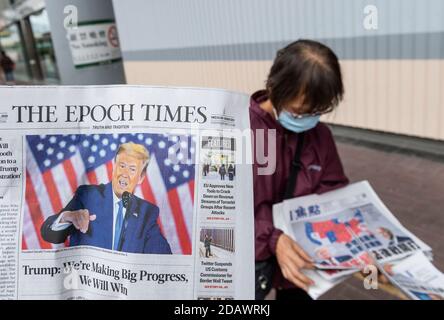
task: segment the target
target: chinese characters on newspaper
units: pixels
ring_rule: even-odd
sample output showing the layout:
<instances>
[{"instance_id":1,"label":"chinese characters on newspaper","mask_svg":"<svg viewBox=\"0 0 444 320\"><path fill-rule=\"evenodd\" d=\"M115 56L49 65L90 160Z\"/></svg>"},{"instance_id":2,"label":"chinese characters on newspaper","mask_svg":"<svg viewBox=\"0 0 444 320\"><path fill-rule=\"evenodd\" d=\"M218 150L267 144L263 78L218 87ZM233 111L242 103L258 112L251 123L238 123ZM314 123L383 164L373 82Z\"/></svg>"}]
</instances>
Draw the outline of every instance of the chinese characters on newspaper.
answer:
<instances>
[{"instance_id":1,"label":"chinese characters on newspaper","mask_svg":"<svg viewBox=\"0 0 444 320\"><path fill-rule=\"evenodd\" d=\"M360 270L364 270L366 265L375 263L392 282L396 286L412 298L419 299L426 298L426 294L422 294L422 290L412 292L405 288L417 287L434 288L433 294L437 294L444 289L443 276L439 271L435 269L428 259L432 259L432 252L430 247L402 226L399 222L379 198L368 182L364 181L333 191L320 195L311 195L288 200L274 206L273 211L274 225L289 235L309 254L314 258L316 270L307 270L306 273L315 281L315 285L309 289L309 293L313 298L317 298L350 275ZM433 283L423 279L431 277L442 280ZM416 263L417 271L409 270L408 266ZM393 274L384 271L384 265L389 266Z\"/></svg>"}]
</instances>

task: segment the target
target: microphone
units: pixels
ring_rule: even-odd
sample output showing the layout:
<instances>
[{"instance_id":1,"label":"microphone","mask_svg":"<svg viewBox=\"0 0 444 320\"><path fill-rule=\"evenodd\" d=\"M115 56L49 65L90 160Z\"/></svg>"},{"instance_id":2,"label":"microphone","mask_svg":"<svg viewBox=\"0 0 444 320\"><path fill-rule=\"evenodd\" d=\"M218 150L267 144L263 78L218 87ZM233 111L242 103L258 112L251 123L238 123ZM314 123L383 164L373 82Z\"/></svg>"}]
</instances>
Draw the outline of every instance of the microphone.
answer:
<instances>
[{"instance_id":1,"label":"microphone","mask_svg":"<svg viewBox=\"0 0 444 320\"><path fill-rule=\"evenodd\" d=\"M122 200L123 206L126 210L126 211L123 223L122 230L119 241L118 247L118 251L121 251L122 249L123 244L125 240L126 231L128 222L128 217L130 216L130 212L129 212L131 205L132 194L126 191L122 193Z\"/></svg>"},{"instance_id":2,"label":"microphone","mask_svg":"<svg viewBox=\"0 0 444 320\"><path fill-rule=\"evenodd\" d=\"M124 191L122 195L122 199L123 205L125 209L129 209L130 200L131 198L131 194L129 193L130 192Z\"/></svg>"}]
</instances>

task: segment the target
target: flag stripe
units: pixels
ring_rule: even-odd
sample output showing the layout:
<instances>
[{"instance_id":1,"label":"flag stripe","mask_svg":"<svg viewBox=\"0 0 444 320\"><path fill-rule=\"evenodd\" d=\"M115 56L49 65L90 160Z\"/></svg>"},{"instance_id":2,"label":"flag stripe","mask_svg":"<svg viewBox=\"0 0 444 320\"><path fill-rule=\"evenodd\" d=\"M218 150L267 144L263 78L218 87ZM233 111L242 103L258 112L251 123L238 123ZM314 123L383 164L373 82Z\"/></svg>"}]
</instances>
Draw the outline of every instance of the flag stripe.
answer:
<instances>
[{"instance_id":1,"label":"flag stripe","mask_svg":"<svg viewBox=\"0 0 444 320\"><path fill-rule=\"evenodd\" d=\"M190 239L184 219L181 208L180 203L179 196L176 190L177 189L173 189L168 192L168 197L170 201L172 211L175 222L176 228L183 254L191 254L191 248Z\"/></svg>"},{"instance_id":2,"label":"flag stripe","mask_svg":"<svg viewBox=\"0 0 444 320\"><path fill-rule=\"evenodd\" d=\"M97 185L98 183L98 179L94 171L89 171L88 173L87 171L87 176L90 183L90 184Z\"/></svg>"},{"instance_id":3,"label":"flag stripe","mask_svg":"<svg viewBox=\"0 0 444 320\"><path fill-rule=\"evenodd\" d=\"M65 206L62 204L65 204L69 202L73 195L73 191L72 191L68 176L67 176L65 171L64 168L63 163L61 163L53 168L51 172L57 191L61 201L61 209Z\"/></svg>"},{"instance_id":4,"label":"flag stripe","mask_svg":"<svg viewBox=\"0 0 444 320\"><path fill-rule=\"evenodd\" d=\"M97 182L100 184L104 184L109 182L107 169L106 164L105 164L96 168L95 173L97 178Z\"/></svg>"},{"instance_id":5,"label":"flag stripe","mask_svg":"<svg viewBox=\"0 0 444 320\"><path fill-rule=\"evenodd\" d=\"M56 213L53 209L50 201L49 194L44 183L40 170L32 154L29 149L29 145L27 145L28 149L26 160L27 164L27 172L37 193L40 208L44 219Z\"/></svg>"},{"instance_id":6,"label":"flag stripe","mask_svg":"<svg viewBox=\"0 0 444 320\"><path fill-rule=\"evenodd\" d=\"M88 183L88 179L86 175L85 174L85 167L81 157L80 153L77 151L70 159L76 174L77 186L86 184Z\"/></svg>"},{"instance_id":7,"label":"flag stripe","mask_svg":"<svg viewBox=\"0 0 444 320\"><path fill-rule=\"evenodd\" d=\"M24 212L23 233L24 237L26 241L26 247L33 248L40 248L40 244L39 239L37 235L38 229L34 224L31 215L27 202L25 202L24 207ZM36 231L37 228L37 233Z\"/></svg>"},{"instance_id":8,"label":"flag stripe","mask_svg":"<svg viewBox=\"0 0 444 320\"><path fill-rule=\"evenodd\" d=\"M141 185L141 189L143 194L143 198L148 201L152 203L156 204L156 200L155 198L152 190L151 185L149 182L148 177L146 177L143 181Z\"/></svg>"},{"instance_id":9,"label":"flag stripe","mask_svg":"<svg viewBox=\"0 0 444 320\"><path fill-rule=\"evenodd\" d=\"M50 201L54 212L58 212L63 208L61 200L59 195L57 189L53 176L51 171L47 170L49 171L45 171L42 175L43 180L46 186L47 191L50 196Z\"/></svg>"},{"instance_id":10,"label":"flag stripe","mask_svg":"<svg viewBox=\"0 0 444 320\"><path fill-rule=\"evenodd\" d=\"M113 165L113 161L108 161L106 164L107 173L108 177L108 181L111 181L112 179Z\"/></svg>"},{"instance_id":11,"label":"flag stripe","mask_svg":"<svg viewBox=\"0 0 444 320\"><path fill-rule=\"evenodd\" d=\"M192 200L193 205L194 203L194 180L191 180L188 184L191 198Z\"/></svg>"},{"instance_id":12,"label":"flag stripe","mask_svg":"<svg viewBox=\"0 0 444 320\"><path fill-rule=\"evenodd\" d=\"M44 249L50 249L51 247L49 243L45 242L41 236L40 231L40 227L44 221L42 213L40 208L38 199L31 180L27 172L26 185L26 189L27 191L25 197L29 207L31 213L31 218L35 227L37 236L39 240L40 247Z\"/></svg>"},{"instance_id":13,"label":"flag stripe","mask_svg":"<svg viewBox=\"0 0 444 320\"><path fill-rule=\"evenodd\" d=\"M146 176L142 183L140 187L142 194L142 198L152 203L157 205L152 189L147 176ZM164 230L161 219L160 218L160 213L157 219L157 224L158 224L161 231L162 235L166 236L164 232Z\"/></svg>"},{"instance_id":14,"label":"flag stripe","mask_svg":"<svg viewBox=\"0 0 444 320\"><path fill-rule=\"evenodd\" d=\"M149 164L147 174L151 185L156 187L152 189L158 208L159 207L163 209L160 213L160 216L164 231L173 253L182 253L177 233L167 194L167 191L162 179L155 155L154 154Z\"/></svg>"},{"instance_id":15,"label":"flag stripe","mask_svg":"<svg viewBox=\"0 0 444 320\"><path fill-rule=\"evenodd\" d=\"M188 183L180 186L176 189L178 194L179 202L181 208L181 212L183 217L184 223L185 223L188 235L192 235L192 228L193 206L193 202L190 194L189 187Z\"/></svg>"},{"instance_id":16,"label":"flag stripe","mask_svg":"<svg viewBox=\"0 0 444 320\"><path fill-rule=\"evenodd\" d=\"M69 184L72 192L73 194L76 190L78 185L76 177L75 170L71 161L71 160L68 159L63 162L63 168L68 179Z\"/></svg>"},{"instance_id":17,"label":"flag stripe","mask_svg":"<svg viewBox=\"0 0 444 320\"><path fill-rule=\"evenodd\" d=\"M22 250L27 250L27 246L25 236L24 238L24 233L22 236Z\"/></svg>"}]
</instances>

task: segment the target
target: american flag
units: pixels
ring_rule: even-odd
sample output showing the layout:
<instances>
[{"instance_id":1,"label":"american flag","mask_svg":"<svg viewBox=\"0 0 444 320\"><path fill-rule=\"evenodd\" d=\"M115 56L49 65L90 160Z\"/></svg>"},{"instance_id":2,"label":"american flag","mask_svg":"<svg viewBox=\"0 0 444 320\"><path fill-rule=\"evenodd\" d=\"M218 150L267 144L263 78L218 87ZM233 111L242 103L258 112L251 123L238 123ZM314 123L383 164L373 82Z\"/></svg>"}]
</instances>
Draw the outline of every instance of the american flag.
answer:
<instances>
[{"instance_id":1,"label":"american flag","mask_svg":"<svg viewBox=\"0 0 444 320\"><path fill-rule=\"evenodd\" d=\"M163 134L104 134L82 135L37 135L27 136L25 210L23 228L22 249L46 249L57 248L61 246L49 243L43 240L39 229L47 217L60 212L71 199L78 186L86 184L103 184L111 182L114 156L120 144L127 142L132 142L144 145L150 153L150 161L144 181L134 192L137 196L157 205L160 210L158 223L174 254L191 254L191 239L194 196L194 176L195 140L194 136L175 136ZM179 159L179 164L171 159Z\"/></svg>"}]
</instances>

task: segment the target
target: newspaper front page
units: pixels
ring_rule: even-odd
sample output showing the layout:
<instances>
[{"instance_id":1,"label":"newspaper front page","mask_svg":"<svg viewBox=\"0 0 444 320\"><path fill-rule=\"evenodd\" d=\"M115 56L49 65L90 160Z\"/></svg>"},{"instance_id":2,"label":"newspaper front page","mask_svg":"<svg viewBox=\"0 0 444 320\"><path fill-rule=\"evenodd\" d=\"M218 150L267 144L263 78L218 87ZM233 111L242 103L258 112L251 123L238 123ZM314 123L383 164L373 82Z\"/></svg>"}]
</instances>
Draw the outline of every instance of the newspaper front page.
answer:
<instances>
[{"instance_id":1,"label":"newspaper front page","mask_svg":"<svg viewBox=\"0 0 444 320\"><path fill-rule=\"evenodd\" d=\"M366 265L375 263L381 265L407 257L419 252L431 258L431 248L404 227L400 223L380 199L367 181L363 181L320 195L315 194L287 200L273 206L273 215L274 225L294 239L315 261L316 270L304 270L306 274L314 280L315 285L309 288L309 293L313 298L317 298L355 272L364 269Z\"/></svg>"},{"instance_id":2,"label":"newspaper front page","mask_svg":"<svg viewBox=\"0 0 444 320\"><path fill-rule=\"evenodd\" d=\"M283 207L284 217L297 241L307 252L311 252L319 268L334 269L361 268L372 261L367 252L368 251L380 262L392 261L406 256L418 251L431 251L430 247L424 243L402 226L382 202L367 182L353 184L347 187L321 195L315 195L284 201ZM359 241L354 240L354 236L358 237Z\"/></svg>"},{"instance_id":3,"label":"newspaper front page","mask_svg":"<svg viewBox=\"0 0 444 320\"><path fill-rule=\"evenodd\" d=\"M216 89L150 87L140 86L76 86L70 87L0 87L0 299L254 299L254 265L252 176L251 163L248 159L250 142L248 96Z\"/></svg>"}]
</instances>

